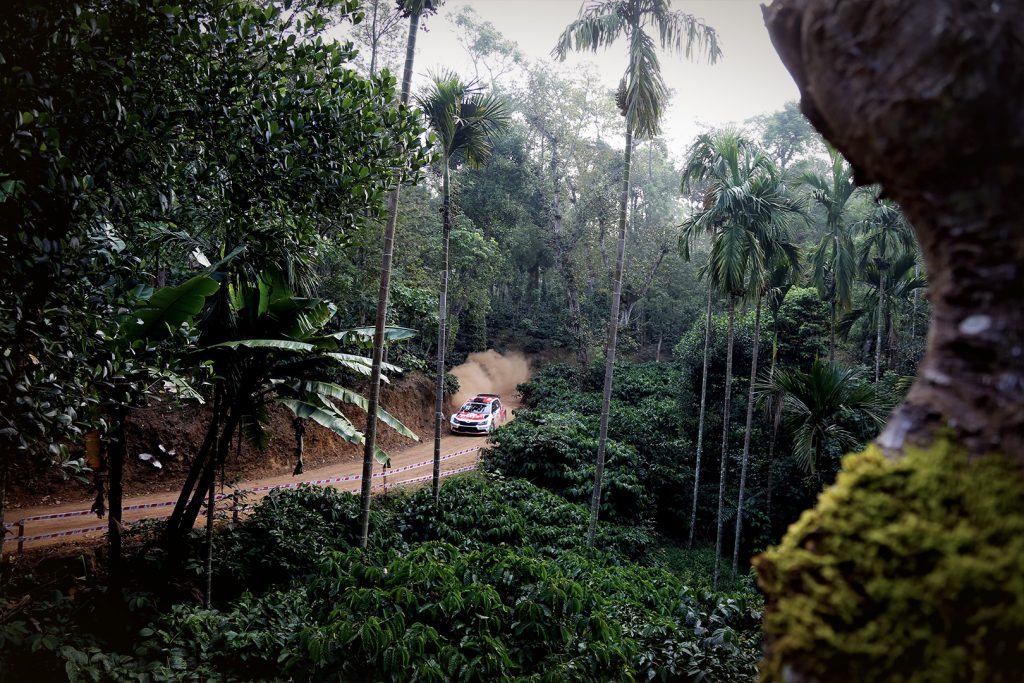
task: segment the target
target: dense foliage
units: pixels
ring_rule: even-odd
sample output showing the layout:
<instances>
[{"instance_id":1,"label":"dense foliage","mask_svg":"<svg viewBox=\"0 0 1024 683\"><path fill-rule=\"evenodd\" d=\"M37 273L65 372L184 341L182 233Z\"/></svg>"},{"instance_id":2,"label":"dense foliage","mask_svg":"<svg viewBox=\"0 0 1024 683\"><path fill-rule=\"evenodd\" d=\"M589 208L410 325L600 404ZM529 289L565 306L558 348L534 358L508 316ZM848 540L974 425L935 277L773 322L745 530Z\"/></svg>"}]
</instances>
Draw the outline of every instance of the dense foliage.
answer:
<instances>
[{"instance_id":1,"label":"dense foliage","mask_svg":"<svg viewBox=\"0 0 1024 683\"><path fill-rule=\"evenodd\" d=\"M107 598L86 583L78 598L29 603L25 613L0 627L5 677L64 670L75 680L222 680L320 680L386 678L393 680L606 680L725 681L751 680L759 653L760 602L753 593L717 594L686 585L673 571L686 562L660 549L663 540L633 528L601 524L600 550L584 547L587 511L525 482L463 477L447 482L435 509L428 489L389 498L374 514L370 550L356 550L358 499L329 489L302 488L270 495L238 526L219 533L217 581L225 586L219 606L209 610L176 601L174 591L139 576L144 592L130 594L131 617L102 629L82 629L81 621Z\"/></svg>"},{"instance_id":2,"label":"dense foliage","mask_svg":"<svg viewBox=\"0 0 1024 683\"><path fill-rule=\"evenodd\" d=\"M410 61L419 20L441 8L436 0L271 0L261 3L226 0L47 3L12 0L0 21L0 253L7 267L0 269L0 524L11 464L83 473L82 433L104 434L107 458L94 462L97 508L112 510L108 566L83 562L72 587L48 600L19 576L0 598L0 681L66 676L73 680L751 680L760 648L760 601L751 588L745 559L773 544L838 474L843 452L874 437L885 409L901 399L922 352L929 311L918 246L900 208L875 189L857 187L851 165L819 139L793 103L734 129L706 131L684 151L657 137L667 97L655 46L718 57L715 29L661 1L620 0L589 5L562 35L556 54L630 38L630 66L617 92L607 92L594 74L533 60L467 6L453 16L476 78L443 73L409 105L397 98L395 73L407 23ZM365 438L338 405L355 404L410 439L416 435L355 390L365 375L437 366L437 413L454 385L446 370L467 353L494 347L535 353L543 367L520 389L525 407L497 433L481 477L456 478L438 492L387 495L369 512L373 439L366 444L365 532L357 500L325 488L272 492L245 519L199 538L193 527L236 438L262 446L271 402L293 410L301 474L304 419L358 444ZM211 418L162 537L145 529L122 567L120 514L125 415L135 405L185 399L210 402ZM798 607L778 614L774 633L791 629L796 652L819 648L821 618ZM875 486L865 456L840 486ZM719 593L722 548L735 540L733 572ZM785 565L819 592L816 563ZM375 316L380 340L373 365L366 357ZM382 366L383 341L413 340L391 350ZM870 574L851 551L844 567Z\"/></svg>"},{"instance_id":3,"label":"dense foliage","mask_svg":"<svg viewBox=\"0 0 1024 683\"><path fill-rule=\"evenodd\" d=\"M613 396L608 465L605 477L602 518L658 532L683 543L688 535L687 521L692 503L694 468L693 444L697 427L694 397L699 394L704 330L697 326L678 344L676 362L626 365L620 368ZM579 504L589 500L594 464L596 423L600 407L600 368L596 367L584 378L582 391L574 367L551 364L520 387L526 407L518 412L517 420L499 430L496 446L487 452L485 466L506 476L522 477ZM741 545L747 556L777 540L786 527L811 503L825 481L835 476L845 442L838 439L822 443L823 453L818 470L808 471L794 447L790 433L781 428L776 435L775 459L768 460L772 429L770 416L760 409L755 415L751 479L754 488L746 504L747 521ZM696 532L698 543L715 539L717 477L705 473L701 483ZM848 437L862 443L874 435L878 423L844 408L832 417ZM713 406L720 406L721 380L717 368L724 367L724 319L715 316L716 340L710 355L712 375L720 384L712 385ZM729 452L726 520L735 519L737 451ZM743 316L737 326L736 358L748 355L752 341L750 316ZM742 401L733 402L734 445L742 442ZM843 382L873 396L868 386L851 373ZM779 317L791 326L806 314L798 308ZM901 388L886 383L883 401L896 401ZM721 430L721 416L711 409L707 422L709 430ZM720 451L713 442L706 445L706 454L716 463ZM805 353L804 345L791 344L786 351L796 356ZM734 390L740 396L749 388L738 378ZM767 329L760 342L766 350L771 347Z\"/></svg>"}]
</instances>

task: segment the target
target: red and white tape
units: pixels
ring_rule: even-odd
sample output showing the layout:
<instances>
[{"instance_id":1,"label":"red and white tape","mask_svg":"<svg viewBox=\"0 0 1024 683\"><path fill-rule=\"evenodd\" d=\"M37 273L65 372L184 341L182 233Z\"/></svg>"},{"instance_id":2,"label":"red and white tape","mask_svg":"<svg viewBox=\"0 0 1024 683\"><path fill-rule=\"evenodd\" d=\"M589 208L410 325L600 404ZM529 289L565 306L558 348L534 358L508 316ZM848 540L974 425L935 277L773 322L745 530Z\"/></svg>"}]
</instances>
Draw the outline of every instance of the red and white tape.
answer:
<instances>
[{"instance_id":1,"label":"red and white tape","mask_svg":"<svg viewBox=\"0 0 1024 683\"><path fill-rule=\"evenodd\" d=\"M217 502L239 494L263 492L275 489L291 489L303 485L328 485L350 481L361 481L362 474L343 476L243 489L230 493L219 494L214 497ZM23 543L91 533L106 530L108 525L103 525L29 536L18 536L3 538L0 543ZM59 519L94 514L92 510L75 511L26 517L15 523L4 523L5 528L23 527L28 522ZM372 474L373 478L380 478L392 476L433 464L432 459ZM433 475L429 474L392 483L377 484L373 488L377 490L430 480ZM173 506L176 501L163 501L152 503L137 504L123 507L123 511L151 509ZM439 476L444 477L476 469L479 465L475 463L468 466L442 471ZM444 461L480 450L483 447L473 447L441 456L440 460ZM350 489L349 493L356 493L360 489ZM167 516L150 518L148 519L161 519Z\"/></svg>"}]
</instances>

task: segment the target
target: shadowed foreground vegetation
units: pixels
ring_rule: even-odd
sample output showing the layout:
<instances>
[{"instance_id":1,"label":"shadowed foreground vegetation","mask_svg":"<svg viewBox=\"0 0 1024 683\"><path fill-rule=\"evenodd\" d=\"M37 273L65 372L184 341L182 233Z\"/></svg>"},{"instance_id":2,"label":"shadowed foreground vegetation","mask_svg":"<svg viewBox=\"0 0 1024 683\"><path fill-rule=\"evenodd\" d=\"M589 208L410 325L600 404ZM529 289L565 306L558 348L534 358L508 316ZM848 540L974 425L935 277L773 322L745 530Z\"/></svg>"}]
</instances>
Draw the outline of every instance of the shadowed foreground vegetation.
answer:
<instances>
[{"instance_id":1,"label":"shadowed foreground vegetation","mask_svg":"<svg viewBox=\"0 0 1024 683\"><path fill-rule=\"evenodd\" d=\"M71 591L48 600L36 600L0 627L6 680L49 680L67 674L71 680L473 680L591 681L596 680L734 681L752 679L760 649L761 600L748 588L727 594L709 591L710 555L675 551L657 533L602 522L594 549L583 545L588 510L522 481L461 476L443 485L436 509L428 489L383 498L372 515L370 549L358 549L358 497L326 489L306 488L273 494L259 504L249 519L216 534L215 580L221 598L211 610L196 606L188 593L198 577L185 566L170 582L162 554L144 550L131 560L135 582L114 612L99 576L83 577ZM99 610L106 615L102 624L93 621Z\"/></svg>"}]
</instances>

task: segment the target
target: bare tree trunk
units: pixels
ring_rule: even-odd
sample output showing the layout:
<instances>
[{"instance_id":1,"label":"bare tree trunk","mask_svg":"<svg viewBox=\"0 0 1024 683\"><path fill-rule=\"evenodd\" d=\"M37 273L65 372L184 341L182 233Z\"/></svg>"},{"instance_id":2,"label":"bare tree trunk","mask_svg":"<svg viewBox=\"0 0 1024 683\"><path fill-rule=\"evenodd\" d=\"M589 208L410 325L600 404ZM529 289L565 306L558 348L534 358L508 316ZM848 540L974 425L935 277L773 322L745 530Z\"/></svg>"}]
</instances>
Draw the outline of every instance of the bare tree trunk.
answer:
<instances>
[{"instance_id":1,"label":"bare tree trunk","mask_svg":"<svg viewBox=\"0 0 1024 683\"><path fill-rule=\"evenodd\" d=\"M656 363L660 363L661 352L662 344L662 339L663 333L659 332L658 340L656 347L656 357L655 359Z\"/></svg>"},{"instance_id":2,"label":"bare tree trunk","mask_svg":"<svg viewBox=\"0 0 1024 683\"><path fill-rule=\"evenodd\" d=\"M187 506L195 490L198 481L204 470L214 446L219 427L223 418L221 404L219 397L215 397L212 417L203 442L191 465L171 515L164 529L165 539L171 547L178 544L188 530L183 521Z\"/></svg>"},{"instance_id":3,"label":"bare tree trunk","mask_svg":"<svg viewBox=\"0 0 1024 683\"><path fill-rule=\"evenodd\" d=\"M587 538L587 544L593 547L596 534L601 500L613 376L624 265L625 241L629 196L632 149L632 127L627 123L625 138L625 146L622 188L620 196L618 243L611 309L608 324L608 342L606 348L606 360L598 448Z\"/></svg>"},{"instance_id":4,"label":"bare tree trunk","mask_svg":"<svg viewBox=\"0 0 1024 683\"><path fill-rule=\"evenodd\" d=\"M829 363L835 363L835 344L836 312L836 305L835 296L834 294L830 304L830 332L829 355Z\"/></svg>"},{"instance_id":5,"label":"bare tree trunk","mask_svg":"<svg viewBox=\"0 0 1024 683\"><path fill-rule=\"evenodd\" d=\"M220 466L226 459L230 444L230 436L238 426L240 419L238 412L226 400L224 426L216 440L216 447L211 455L207 460L194 494L185 509L179 532L182 537L188 534L193 528L210 489L215 486L216 474Z\"/></svg>"},{"instance_id":6,"label":"bare tree trunk","mask_svg":"<svg viewBox=\"0 0 1024 683\"><path fill-rule=\"evenodd\" d=\"M304 442L305 422L300 418L296 417L293 421L293 428L296 440L296 464L293 470L293 476L298 476L304 472ZM241 434L239 434L239 446L241 441Z\"/></svg>"},{"instance_id":7,"label":"bare tree trunk","mask_svg":"<svg viewBox=\"0 0 1024 683\"><path fill-rule=\"evenodd\" d=\"M748 470L754 403L755 388L758 366L762 304L762 298L759 294L757 301L748 396L744 440L736 517L734 545L732 561L732 569L733 577L737 574L742 527L746 480Z\"/></svg>"},{"instance_id":8,"label":"bare tree trunk","mask_svg":"<svg viewBox=\"0 0 1024 683\"><path fill-rule=\"evenodd\" d=\"M558 268L566 289L570 316L570 326L575 345L575 353L581 379L589 364L589 357L586 340L583 335L582 317L579 294L575 275L572 270L571 258L563 234L561 206L561 192L558 162L558 146L552 140L552 151L550 165L552 180L552 232Z\"/></svg>"},{"instance_id":9,"label":"bare tree trunk","mask_svg":"<svg viewBox=\"0 0 1024 683\"><path fill-rule=\"evenodd\" d=\"M724 404L723 411L723 426L721 450L716 542L715 567L713 582L714 591L718 589L720 573L720 563L723 529L723 519L726 477L728 458L728 443L731 402L732 363L733 357L735 308L736 302L736 297L730 294L728 322L728 333Z\"/></svg>"},{"instance_id":10,"label":"bare tree trunk","mask_svg":"<svg viewBox=\"0 0 1024 683\"><path fill-rule=\"evenodd\" d=\"M693 548L697 514L699 490L703 448L703 443L706 403L710 343L712 320L712 289L709 283L708 290L705 326L705 338L702 373L701 395L699 415L692 505L688 543L689 548Z\"/></svg>"},{"instance_id":11,"label":"bare tree trunk","mask_svg":"<svg viewBox=\"0 0 1024 683\"><path fill-rule=\"evenodd\" d=\"M10 450L0 460L0 560L2 560L3 550L3 542L7 535L7 530L5 525L6 517L6 500L8 479L9 459Z\"/></svg>"},{"instance_id":12,"label":"bare tree trunk","mask_svg":"<svg viewBox=\"0 0 1024 683\"><path fill-rule=\"evenodd\" d=\"M624 327L628 325L631 319L633 310L644 298L652 286L655 277L665 257L669 250L664 246L660 251L645 282L636 298L628 304L620 320L620 327Z\"/></svg>"},{"instance_id":13,"label":"bare tree trunk","mask_svg":"<svg viewBox=\"0 0 1024 683\"><path fill-rule=\"evenodd\" d=\"M204 607L210 610L212 603L212 569L214 525L215 493L215 486L211 484L207 496L207 512L205 541L206 545L205 566L205 576Z\"/></svg>"},{"instance_id":14,"label":"bare tree trunk","mask_svg":"<svg viewBox=\"0 0 1024 683\"><path fill-rule=\"evenodd\" d=\"M370 31L371 41L371 55L369 67L369 74L371 78L376 74L376 64L379 47L379 37L377 33L378 17L380 0L374 0L371 4L373 5Z\"/></svg>"},{"instance_id":15,"label":"bare tree trunk","mask_svg":"<svg viewBox=\"0 0 1024 683\"><path fill-rule=\"evenodd\" d=\"M364 447L361 486L360 547L365 547L368 541L373 465L376 448L377 413L379 405L383 355L394 246L394 240L401 186L396 186L389 197L387 219L384 235L381 276L375 324L374 340L369 393L367 404L367 424L364 434ZM409 16L409 26L401 95L401 103L407 105L410 97L413 62L420 15L414 13Z\"/></svg>"},{"instance_id":16,"label":"bare tree trunk","mask_svg":"<svg viewBox=\"0 0 1024 683\"><path fill-rule=\"evenodd\" d=\"M115 600L119 599L123 581L122 521L123 499L123 474L127 451L126 436L124 423L128 410L122 405L118 404L113 407L111 417L111 434L108 446L108 470L109 474L108 507L109 570L110 574L109 589Z\"/></svg>"},{"instance_id":17,"label":"bare tree trunk","mask_svg":"<svg viewBox=\"0 0 1024 683\"><path fill-rule=\"evenodd\" d=\"M875 383L877 384L880 378L881 356L883 330L884 306L884 279L885 271L879 267L878 308L876 326L875 375Z\"/></svg>"},{"instance_id":18,"label":"bare tree trunk","mask_svg":"<svg viewBox=\"0 0 1024 683\"><path fill-rule=\"evenodd\" d=\"M432 493L434 501L438 501L440 482L441 435L444 418L444 397L445 357L447 342L446 330L447 320L447 296L449 273L449 248L451 227L451 207L450 174L448 161L446 158L443 173L443 260L441 278L441 289L439 303L439 317L438 346L436 366L434 451L433 456Z\"/></svg>"}]
</instances>

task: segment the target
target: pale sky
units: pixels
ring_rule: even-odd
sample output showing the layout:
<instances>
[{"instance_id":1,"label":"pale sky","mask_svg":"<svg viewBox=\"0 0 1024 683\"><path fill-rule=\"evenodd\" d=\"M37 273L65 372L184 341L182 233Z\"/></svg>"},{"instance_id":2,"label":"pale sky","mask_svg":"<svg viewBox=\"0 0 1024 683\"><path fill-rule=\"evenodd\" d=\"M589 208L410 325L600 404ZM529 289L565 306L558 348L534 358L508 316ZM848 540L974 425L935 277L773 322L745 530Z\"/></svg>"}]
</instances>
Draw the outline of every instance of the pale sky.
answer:
<instances>
[{"instance_id":1,"label":"pale sky","mask_svg":"<svg viewBox=\"0 0 1024 683\"><path fill-rule=\"evenodd\" d=\"M702 18L718 31L724 58L715 65L689 62L667 53L661 55L662 70L667 84L674 94L663 121L664 136L675 154L680 154L698 132L710 126L717 127L780 109L788 101L798 99L798 91L774 50L763 23L759 0L673 0L674 8ZM490 21L531 59L547 58L559 35L567 24L577 17L582 0L448 0L439 13L427 20L426 31L419 34L414 89L426 81L429 72L443 66L467 76L472 76L471 61L456 40L455 28L450 19L463 5L471 6L482 20ZM568 66L593 62L608 89L616 86L625 69L626 57L624 44L618 44L609 50L596 53L572 54L566 61Z\"/></svg>"}]
</instances>

